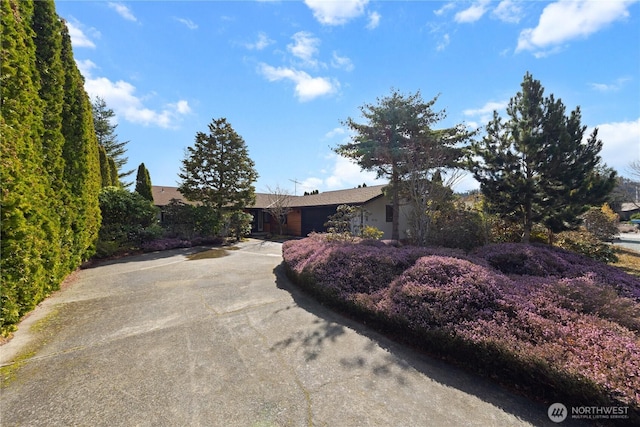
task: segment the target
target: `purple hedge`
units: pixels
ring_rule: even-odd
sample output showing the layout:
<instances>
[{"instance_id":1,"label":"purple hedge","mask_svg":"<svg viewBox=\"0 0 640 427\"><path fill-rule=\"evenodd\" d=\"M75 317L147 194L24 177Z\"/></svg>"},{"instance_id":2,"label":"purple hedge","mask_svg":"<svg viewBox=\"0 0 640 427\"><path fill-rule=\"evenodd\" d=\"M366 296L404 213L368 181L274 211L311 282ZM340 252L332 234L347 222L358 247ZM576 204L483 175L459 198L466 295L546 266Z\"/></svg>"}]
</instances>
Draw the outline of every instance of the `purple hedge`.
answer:
<instances>
[{"instance_id":1,"label":"purple hedge","mask_svg":"<svg viewBox=\"0 0 640 427\"><path fill-rule=\"evenodd\" d=\"M412 329L421 329L437 327L448 327L461 321L482 318L490 318L502 297L499 285L509 279L488 269L466 260L440 256L426 256L417 260L417 262L390 285L377 305L377 309L390 316L407 322Z\"/></svg>"},{"instance_id":2,"label":"purple hedge","mask_svg":"<svg viewBox=\"0 0 640 427\"><path fill-rule=\"evenodd\" d=\"M398 336L413 335L415 343L445 357L500 378L510 385L525 389L539 398L565 398L576 403L593 402L628 405L636 415L640 409L640 280L617 269L570 252L547 246L512 244L489 245L478 249L468 256L459 251L435 248L400 247L366 242L328 242L320 234L305 239L287 242L282 246L285 265L293 279L337 306L378 321L378 325Z\"/></svg>"},{"instance_id":3,"label":"purple hedge","mask_svg":"<svg viewBox=\"0 0 640 427\"><path fill-rule=\"evenodd\" d=\"M622 295L640 300L640 280L619 269L583 256L556 247L539 245L528 245L516 243L485 245L471 253L473 256L484 259L493 267L506 274L537 276L553 276L567 278L574 278L589 275L604 286L613 286Z\"/></svg>"}]
</instances>

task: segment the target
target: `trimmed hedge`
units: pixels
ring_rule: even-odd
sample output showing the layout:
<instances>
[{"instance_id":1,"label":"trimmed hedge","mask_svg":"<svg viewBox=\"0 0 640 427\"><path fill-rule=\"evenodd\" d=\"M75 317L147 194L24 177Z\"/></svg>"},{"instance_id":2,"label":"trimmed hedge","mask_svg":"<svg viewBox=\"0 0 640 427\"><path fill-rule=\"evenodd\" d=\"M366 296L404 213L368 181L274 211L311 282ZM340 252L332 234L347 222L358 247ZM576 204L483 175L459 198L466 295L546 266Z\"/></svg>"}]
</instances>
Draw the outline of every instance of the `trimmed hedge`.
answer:
<instances>
[{"instance_id":1,"label":"trimmed hedge","mask_svg":"<svg viewBox=\"0 0 640 427\"><path fill-rule=\"evenodd\" d=\"M101 182L98 146L92 122L91 104L84 88L84 81L74 60L68 28L56 13L54 0L31 1L3 0L0 5L2 50L0 97L0 133L2 140L0 163L2 242L0 261L0 336L10 335L22 317L52 292L59 289L61 281L94 253L101 219L98 198Z\"/></svg>"},{"instance_id":2,"label":"trimmed hedge","mask_svg":"<svg viewBox=\"0 0 640 427\"><path fill-rule=\"evenodd\" d=\"M640 421L640 328L640 280L617 269L560 249L541 245L507 244L485 246L468 255L447 249L372 245L367 241L344 242L328 242L319 234L304 239L284 242L283 257L289 276L297 283L328 303L424 350L494 378L535 398L550 401L556 400L575 405L627 405L633 421Z\"/></svg>"}]
</instances>

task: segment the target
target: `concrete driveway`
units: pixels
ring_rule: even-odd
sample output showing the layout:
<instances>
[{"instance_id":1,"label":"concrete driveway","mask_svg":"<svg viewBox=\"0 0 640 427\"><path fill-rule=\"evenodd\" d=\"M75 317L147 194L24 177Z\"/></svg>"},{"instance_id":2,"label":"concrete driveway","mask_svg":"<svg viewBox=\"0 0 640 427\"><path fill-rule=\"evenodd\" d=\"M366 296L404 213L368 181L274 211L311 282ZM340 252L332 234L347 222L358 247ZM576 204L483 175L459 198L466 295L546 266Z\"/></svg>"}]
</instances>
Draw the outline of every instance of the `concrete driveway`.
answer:
<instances>
[{"instance_id":1,"label":"concrete driveway","mask_svg":"<svg viewBox=\"0 0 640 427\"><path fill-rule=\"evenodd\" d=\"M10 370L0 396L1 426L412 426L486 426L555 425L547 418L547 406L518 397L484 380L414 352L336 314L299 292L281 272L281 244L251 240L239 244L236 250L210 252L211 258L189 260L193 248L131 257L80 271L69 286L46 301L22 324L13 341L1 347L1 363Z\"/></svg>"}]
</instances>

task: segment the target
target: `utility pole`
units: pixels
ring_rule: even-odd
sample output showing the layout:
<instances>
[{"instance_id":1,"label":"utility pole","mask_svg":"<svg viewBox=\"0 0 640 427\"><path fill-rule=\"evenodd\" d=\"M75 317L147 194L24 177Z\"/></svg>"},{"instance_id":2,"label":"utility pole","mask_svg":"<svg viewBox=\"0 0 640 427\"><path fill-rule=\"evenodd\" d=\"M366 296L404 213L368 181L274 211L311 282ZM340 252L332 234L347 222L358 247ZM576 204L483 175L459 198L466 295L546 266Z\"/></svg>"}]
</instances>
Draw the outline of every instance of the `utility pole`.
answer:
<instances>
[{"instance_id":1,"label":"utility pole","mask_svg":"<svg viewBox=\"0 0 640 427\"><path fill-rule=\"evenodd\" d=\"M298 195L297 194L297 184L299 184L302 182L299 182L295 179L290 179L288 180L294 183L294 196Z\"/></svg>"}]
</instances>

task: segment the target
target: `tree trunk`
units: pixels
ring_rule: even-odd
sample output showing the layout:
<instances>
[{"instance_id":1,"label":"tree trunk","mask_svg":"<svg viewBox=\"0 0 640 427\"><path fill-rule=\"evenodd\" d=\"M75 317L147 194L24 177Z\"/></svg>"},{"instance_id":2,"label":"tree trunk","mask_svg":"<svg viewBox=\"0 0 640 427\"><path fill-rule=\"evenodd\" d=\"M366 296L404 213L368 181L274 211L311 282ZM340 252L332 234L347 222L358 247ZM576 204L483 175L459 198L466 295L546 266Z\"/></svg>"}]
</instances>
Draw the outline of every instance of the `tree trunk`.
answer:
<instances>
[{"instance_id":1,"label":"tree trunk","mask_svg":"<svg viewBox=\"0 0 640 427\"><path fill-rule=\"evenodd\" d=\"M530 242L530 238L532 226L531 220L532 214L532 209L531 202L527 201L525 205L525 209L524 228L522 239L522 243L529 244Z\"/></svg>"},{"instance_id":2,"label":"tree trunk","mask_svg":"<svg viewBox=\"0 0 640 427\"><path fill-rule=\"evenodd\" d=\"M398 172L394 169L392 175L392 236L392 240L399 240L399 177Z\"/></svg>"}]
</instances>

